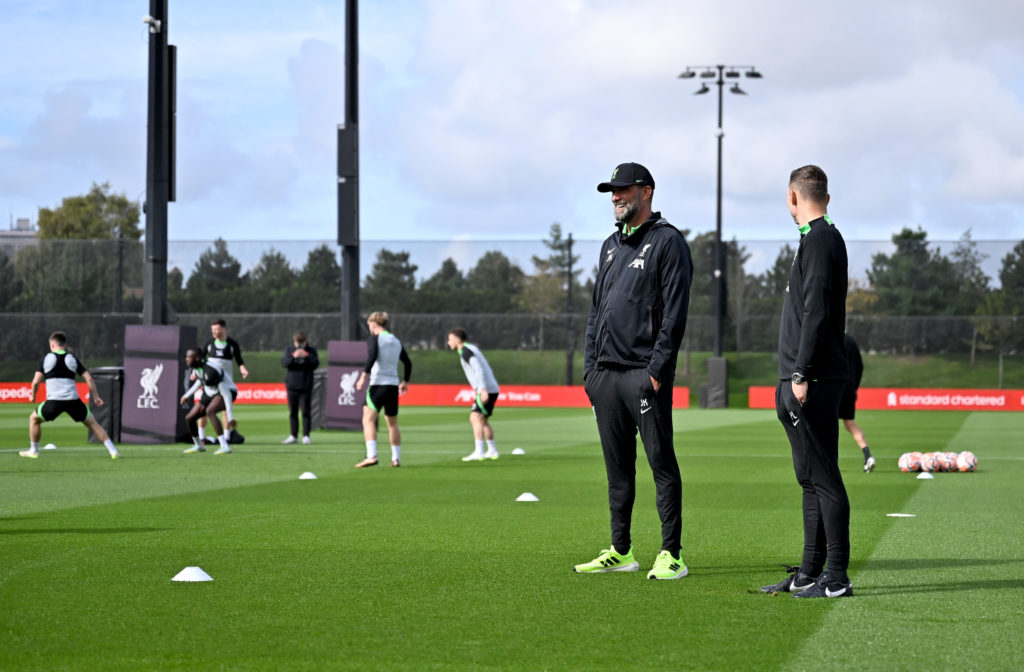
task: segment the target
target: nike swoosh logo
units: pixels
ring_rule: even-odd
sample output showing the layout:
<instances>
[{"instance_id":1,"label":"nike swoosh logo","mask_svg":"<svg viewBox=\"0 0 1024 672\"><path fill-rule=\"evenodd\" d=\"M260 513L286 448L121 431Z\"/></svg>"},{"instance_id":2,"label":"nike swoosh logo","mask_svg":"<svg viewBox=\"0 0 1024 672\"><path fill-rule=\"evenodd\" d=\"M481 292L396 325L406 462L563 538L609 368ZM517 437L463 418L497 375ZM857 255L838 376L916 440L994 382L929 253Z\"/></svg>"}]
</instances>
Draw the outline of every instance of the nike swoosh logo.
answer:
<instances>
[{"instance_id":1,"label":"nike swoosh logo","mask_svg":"<svg viewBox=\"0 0 1024 672\"><path fill-rule=\"evenodd\" d=\"M650 406L645 409L643 409L640 411L641 415L646 413L651 410L652 406L651 408Z\"/></svg>"},{"instance_id":2,"label":"nike swoosh logo","mask_svg":"<svg viewBox=\"0 0 1024 672\"><path fill-rule=\"evenodd\" d=\"M794 583L790 588L790 592L800 592L808 589L815 584L812 582L803 586L798 586Z\"/></svg>"},{"instance_id":3,"label":"nike swoosh logo","mask_svg":"<svg viewBox=\"0 0 1024 672\"><path fill-rule=\"evenodd\" d=\"M844 587L836 592L833 592L826 587L825 594L826 592L826 597L830 598L837 597L841 596L846 593L847 589L848 588Z\"/></svg>"}]
</instances>

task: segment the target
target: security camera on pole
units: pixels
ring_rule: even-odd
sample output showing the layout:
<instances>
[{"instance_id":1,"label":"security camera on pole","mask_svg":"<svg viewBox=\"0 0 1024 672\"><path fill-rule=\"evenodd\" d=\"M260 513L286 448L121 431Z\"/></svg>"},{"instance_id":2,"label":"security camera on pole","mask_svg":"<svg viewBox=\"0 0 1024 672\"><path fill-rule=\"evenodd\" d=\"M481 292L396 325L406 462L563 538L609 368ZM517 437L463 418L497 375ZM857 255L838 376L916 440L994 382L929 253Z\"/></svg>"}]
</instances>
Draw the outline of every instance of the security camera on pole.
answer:
<instances>
[{"instance_id":1,"label":"security camera on pole","mask_svg":"<svg viewBox=\"0 0 1024 672\"><path fill-rule=\"evenodd\" d=\"M725 253L722 243L722 140L724 136L723 125L723 90L725 78L736 79L740 77L739 69L746 69L745 76L754 79L763 78L753 65L719 65L711 66L697 65L688 67L678 77L682 79L690 79L698 76L697 70L702 70L699 75L702 80L714 79L717 71L718 101L717 157L716 216L716 226L713 255L713 298L712 302L715 328L714 335L714 356L708 360L709 382L701 385L700 406L707 408L720 408L728 406L728 398L726 361L722 354L723 323L726 312ZM702 82L701 87L693 95L702 95L711 91L706 82ZM729 90L732 94L746 95L737 82Z\"/></svg>"}]
</instances>

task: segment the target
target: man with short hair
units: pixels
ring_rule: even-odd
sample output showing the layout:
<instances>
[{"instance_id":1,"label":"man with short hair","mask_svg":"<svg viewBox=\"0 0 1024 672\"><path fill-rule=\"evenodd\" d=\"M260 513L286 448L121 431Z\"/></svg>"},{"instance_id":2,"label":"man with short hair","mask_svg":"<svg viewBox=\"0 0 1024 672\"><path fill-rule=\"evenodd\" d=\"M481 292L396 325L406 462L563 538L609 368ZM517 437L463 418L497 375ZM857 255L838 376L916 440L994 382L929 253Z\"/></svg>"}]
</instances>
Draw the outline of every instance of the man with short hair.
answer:
<instances>
[{"instance_id":1,"label":"man with short hair","mask_svg":"<svg viewBox=\"0 0 1024 672\"><path fill-rule=\"evenodd\" d=\"M89 408L79 397L75 381L76 375L81 375L89 388L91 401L99 407L104 405L104 401L100 396L93 378L83 363L66 349L67 337L63 331L54 331L49 338L50 352L44 357L33 377L30 401L35 402L39 386L46 380L46 400L30 413L30 449L18 452L21 457L38 458L42 423L55 420L61 413L66 413L75 421L86 425L107 449L111 459L120 459L120 454L106 432L93 417Z\"/></svg>"},{"instance_id":2,"label":"man with short hair","mask_svg":"<svg viewBox=\"0 0 1024 672\"><path fill-rule=\"evenodd\" d=\"M206 342L203 349L204 362L217 368L222 372L223 377L220 383L225 419L226 432L230 438L230 432L237 428L237 423L234 418L233 409L233 402L237 395L238 389L233 380L234 362L238 363L240 372L245 379L248 375L248 371L243 362L240 346L237 341L227 335L226 320L218 319L211 324L211 339ZM205 441L205 434L206 416L199 418L198 428L200 440Z\"/></svg>"},{"instance_id":3,"label":"man with short hair","mask_svg":"<svg viewBox=\"0 0 1024 672\"><path fill-rule=\"evenodd\" d=\"M380 412L383 411L388 430L392 456L391 467L400 467L401 435L397 421L399 397L406 394L412 369L412 363L400 341L388 331L389 317L385 311L374 311L366 320L371 336L367 339L368 353L365 367L356 384L356 389L361 390L369 377L369 384L364 404L362 421L366 448L366 458L355 465L355 469L377 466L377 425ZM398 361L403 363L404 374L400 382L398 374Z\"/></svg>"},{"instance_id":4,"label":"man with short hair","mask_svg":"<svg viewBox=\"0 0 1024 672\"><path fill-rule=\"evenodd\" d=\"M847 333L844 337L850 377L844 389L839 408L839 417L843 422L844 426L861 450L864 457L863 469L865 473L871 473L876 465L876 460L872 455L863 431L855 420L857 393L863 374L863 362L860 350L856 341Z\"/></svg>"},{"instance_id":5,"label":"man with short hair","mask_svg":"<svg viewBox=\"0 0 1024 672\"><path fill-rule=\"evenodd\" d=\"M301 409L303 428L302 443L306 445L311 443L310 433L311 429L311 403L314 381L314 371L319 365L317 349L309 345L306 333L297 330L293 335L293 344L284 353L281 360L282 365L287 369L285 384L289 411L290 435L282 443L287 445L297 443L299 434L299 413Z\"/></svg>"},{"instance_id":6,"label":"man with short hair","mask_svg":"<svg viewBox=\"0 0 1024 672\"><path fill-rule=\"evenodd\" d=\"M693 269L690 249L682 233L651 207L655 184L649 169L635 162L618 165L609 181L598 185L598 191L611 194L616 231L602 245L585 337L584 386L594 410L606 468L611 526L611 545L593 560L573 567L578 574L639 570L639 564L633 556L630 532L636 485L636 437L638 429L656 485L656 501L661 523L661 548L646 578L658 580L680 579L689 573L681 557L681 478L673 444L673 389L678 351L685 331Z\"/></svg>"},{"instance_id":7,"label":"man with short hair","mask_svg":"<svg viewBox=\"0 0 1024 672\"><path fill-rule=\"evenodd\" d=\"M185 365L194 383L179 400L183 404L193 398L196 392L202 389L201 399L188 412L185 419L194 443L193 447L183 450L184 454L192 454L205 451L204 440L200 437L198 425L200 418L209 418L217 434L220 447L213 455L230 454L232 451L227 440L228 432L223 432L217 413L223 410L226 398L222 393L223 371L219 368L211 365L204 360L202 351L196 348L191 348L186 351Z\"/></svg>"},{"instance_id":8,"label":"man with short hair","mask_svg":"<svg viewBox=\"0 0 1024 672\"><path fill-rule=\"evenodd\" d=\"M828 598L853 596L852 584L847 574L850 552L850 504L838 465L838 408L849 375L844 337L848 268L847 250L842 236L826 211L829 200L827 176L819 166L809 165L792 171L787 190L787 205L800 233L800 242L791 269L782 310L778 343L779 377L776 393L777 414L790 442L796 478L803 491L802 499L804 547L801 565L781 582L760 588L767 593L789 592L800 598Z\"/></svg>"},{"instance_id":9,"label":"man with short hair","mask_svg":"<svg viewBox=\"0 0 1024 672\"><path fill-rule=\"evenodd\" d=\"M447 335L447 343L450 349L459 353L460 363L469 383L473 389L475 396L471 409L470 421L474 437L474 451L461 459L465 462L488 460L497 460L499 456L494 437L494 432L489 420L499 396L500 388L492 370L482 352L477 346L467 342L468 334L464 329L457 327L450 330Z\"/></svg>"}]
</instances>

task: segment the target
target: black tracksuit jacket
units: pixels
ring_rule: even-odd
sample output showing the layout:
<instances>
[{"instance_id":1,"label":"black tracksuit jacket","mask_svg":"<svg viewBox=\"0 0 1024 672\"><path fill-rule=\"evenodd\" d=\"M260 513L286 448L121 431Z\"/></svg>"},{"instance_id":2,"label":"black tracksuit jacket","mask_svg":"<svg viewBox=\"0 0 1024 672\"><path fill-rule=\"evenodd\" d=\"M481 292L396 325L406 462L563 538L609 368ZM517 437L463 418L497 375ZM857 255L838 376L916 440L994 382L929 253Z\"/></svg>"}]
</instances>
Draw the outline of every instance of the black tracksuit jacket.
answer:
<instances>
[{"instance_id":1,"label":"black tracksuit jacket","mask_svg":"<svg viewBox=\"0 0 1024 672\"><path fill-rule=\"evenodd\" d=\"M789 380L796 371L810 380L847 380L849 376L844 337L845 327L845 306L848 277L848 262L845 242L837 229L826 216L809 222L810 230L802 236L792 265L781 316L778 344L780 380Z\"/></svg>"},{"instance_id":2,"label":"black tracksuit jacket","mask_svg":"<svg viewBox=\"0 0 1024 672\"><path fill-rule=\"evenodd\" d=\"M674 377L678 351L685 331L693 269L690 249L682 233L656 212L628 237L618 230L602 244L592 302L587 322L584 365L584 378L599 365L627 368L646 368L650 376L664 384L671 383Z\"/></svg>"}]
</instances>

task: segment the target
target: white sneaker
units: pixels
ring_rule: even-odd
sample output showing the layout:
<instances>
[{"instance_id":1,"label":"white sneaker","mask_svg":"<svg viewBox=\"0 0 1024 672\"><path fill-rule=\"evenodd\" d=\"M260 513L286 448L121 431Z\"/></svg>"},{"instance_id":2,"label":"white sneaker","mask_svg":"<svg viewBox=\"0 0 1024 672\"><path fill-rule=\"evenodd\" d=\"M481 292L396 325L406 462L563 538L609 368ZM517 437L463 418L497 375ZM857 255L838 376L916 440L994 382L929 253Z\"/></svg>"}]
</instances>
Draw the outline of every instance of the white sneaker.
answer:
<instances>
[{"instance_id":1,"label":"white sneaker","mask_svg":"<svg viewBox=\"0 0 1024 672\"><path fill-rule=\"evenodd\" d=\"M484 455L478 451L474 451L474 452L467 456L462 458L462 461L466 462L477 461L481 461L484 459Z\"/></svg>"},{"instance_id":2,"label":"white sneaker","mask_svg":"<svg viewBox=\"0 0 1024 672\"><path fill-rule=\"evenodd\" d=\"M34 459L39 457L39 454L37 450L30 449L28 450L19 451L19 456Z\"/></svg>"},{"instance_id":3,"label":"white sneaker","mask_svg":"<svg viewBox=\"0 0 1024 672\"><path fill-rule=\"evenodd\" d=\"M297 438L294 436L290 436L281 442L283 445L287 445L294 444L297 442Z\"/></svg>"},{"instance_id":4,"label":"white sneaker","mask_svg":"<svg viewBox=\"0 0 1024 672\"><path fill-rule=\"evenodd\" d=\"M108 451L111 459L114 460L120 459L121 457L120 453L115 449L116 450L112 450Z\"/></svg>"},{"instance_id":5,"label":"white sneaker","mask_svg":"<svg viewBox=\"0 0 1024 672\"><path fill-rule=\"evenodd\" d=\"M232 451L230 447L225 446L220 448L213 453L215 455L230 454Z\"/></svg>"},{"instance_id":6,"label":"white sneaker","mask_svg":"<svg viewBox=\"0 0 1024 672\"><path fill-rule=\"evenodd\" d=\"M311 438L308 436L303 436L302 440L302 444L306 445L310 445L311 443Z\"/></svg>"},{"instance_id":7,"label":"white sneaker","mask_svg":"<svg viewBox=\"0 0 1024 672\"><path fill-rule=\"evenodd\" d=\"M489 450L483 455L483 459L496 460L500 457L498 451L494 450Z\"/></svg>"},{"instance_id":8,"label":"white sneaker","mask_svg":"<svg viewBox=\"0 0 1024 672\"><path fill-rule=\"evenodd\" d=\"M867 459L864 465L864 473L871 473L876 465L876 459L872 456Z\"/></svg>"}]
</instances>

